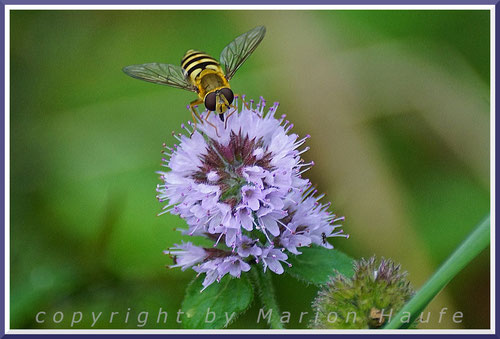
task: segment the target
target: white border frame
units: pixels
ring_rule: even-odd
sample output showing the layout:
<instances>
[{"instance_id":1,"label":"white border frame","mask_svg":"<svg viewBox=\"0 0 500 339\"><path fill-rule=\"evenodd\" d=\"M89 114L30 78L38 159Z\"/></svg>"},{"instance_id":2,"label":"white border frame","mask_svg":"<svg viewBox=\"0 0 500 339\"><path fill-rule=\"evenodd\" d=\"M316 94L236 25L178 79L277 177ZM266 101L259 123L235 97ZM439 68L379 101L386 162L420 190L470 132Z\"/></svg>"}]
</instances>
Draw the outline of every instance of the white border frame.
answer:
<instances>
[{"instance_id":1,"label":"white border frame","mask_svg":"<svg viewBox=\"0 0 500 339\"><path fill-rule=\"evenodd\" d=\"M496 303L495 284L495 26L495 5L490 5L5 5L5 85L5 150L5 176L4 180L5 188L5 254L5 334L173 334L375 334L495 334L495 307ZM43 329L37 330L28 330L10 329L10 165L10 21L10 10L142 10L140 9L153 10L276 10L358 10L362 9L377 10L420 10L424 9L439 10L490 10L490 147L490 211L491 215L490 280L491 297L490 310L490 321L491 329L485 330L470 330L466 329L452 330L366 330L299 330L295 329L275 330L271 329L261 330L246 329L206 330L167 330L163 329L153 330L130 329L124 330L66 330Z\"/></svg>"}]
</instances>

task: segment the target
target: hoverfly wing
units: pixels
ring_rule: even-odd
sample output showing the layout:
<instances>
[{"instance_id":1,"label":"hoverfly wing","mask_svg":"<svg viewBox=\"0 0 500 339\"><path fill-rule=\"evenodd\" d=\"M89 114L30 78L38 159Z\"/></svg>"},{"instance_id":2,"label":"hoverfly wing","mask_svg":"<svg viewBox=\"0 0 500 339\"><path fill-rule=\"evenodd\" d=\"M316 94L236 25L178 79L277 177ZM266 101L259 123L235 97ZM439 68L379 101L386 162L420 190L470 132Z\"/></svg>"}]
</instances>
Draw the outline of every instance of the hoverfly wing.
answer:
<instances>
[{"instance_id":1,"label":"hoverfly wing","mask_svg":"<svg viewBox=\"0 0 500 339\"><path fill-rule=\"evenodd\" d=\"M227 80L230 80L238 69L257 47L264 37L266 30L264 26L258 26L253 29L239 36L226 46L221 53L220 58L221 63L225 65L225 76Z\"/></svg>"},{"instance_id":2,"label":"hoverfly wing","mask_svg":"<svg viewBox=\"0 0 500 339\"><path fill-rule=\"evenodd\" d=\"M134 78L150 82L187 90L197 92L197 88L190 83L185 77L184 72L180 66L170 64L154 63L146 63L148 64L135 65L131 65L123 68L123 71L128 75Z\"/></svg>"}]
</instances>

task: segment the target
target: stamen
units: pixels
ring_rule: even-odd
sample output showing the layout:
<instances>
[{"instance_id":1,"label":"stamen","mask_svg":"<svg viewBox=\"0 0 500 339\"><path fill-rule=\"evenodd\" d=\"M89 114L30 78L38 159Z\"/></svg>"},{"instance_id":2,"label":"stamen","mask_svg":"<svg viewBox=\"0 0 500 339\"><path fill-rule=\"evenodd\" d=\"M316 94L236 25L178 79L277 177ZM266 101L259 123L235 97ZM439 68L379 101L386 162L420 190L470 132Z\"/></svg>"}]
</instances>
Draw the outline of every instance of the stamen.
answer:
<instances>
[{"instance_id":1,"label":"stamen","mask_svg":"<svg viewBox=\"0 0 500 339\"><path fill-rule=\"evenodd\" d=\"M311 195L311 196L315 194L317 191L314 186L309 186L305 191L302 196L302 201L304 201L307 197Z\"/></svg>"},{"instance_id":2,"label":"stamen","mask_svg":"<svg viewBox=\"0 0 500 339\"><path fill-rule=\"evenodd\" d=\"M221 232L216 242L213 246L213 247L217 247L218 244L223 235L223 233Z\"/></svg>"},{"instance_id":3,"label":"stamen","mask_svg":"<svg viewBox=\"0 0 500 339\"><path fill-rule=\"evenodd\" d=\"M293 234L295 234L295 231L292 230L280 220L276 219L278 220L275 220L283 226L289 231Z\"/></svg>"},{"instance_id":4,"label":"stamen","mask_svg":"<svg viewBox=\"0 0 500 339\"><path fill-rule=\"evenodd\" d=\"M343 234L343 230L339 230L338 232L330 234L328 237L342 237L349 238L349 234Z\"/></svg>"},{"instance_id":5,"label":"stamen","mask_svg":"<svg viewBox=\"0 0 500 339\"><path fill-rule=\"evenodd\" d=\"M191 237L200 226L201 224L198 223L198 224L192 231L188 233Z\"/></svg>"},{"instance_id":6,"label":"stamen","mask_svg":"<svg viewBox=\"0 0 500 339\"><path fill-rule=\"evenodd\" d=\"M309 167L299 172L298 173L299 176L306 172L307 171L313 167Z\"/></svg>"},{"instance_id":7,"label":"stamen","mask_svg":"<svg viewBox=\"0 0 500 339\"><path fill-rule=\"evenodd\" d=\"M174 209L167 209L169 210L165 210L157 214L157 216L160 216L166 213L168 213L172 211Z\"/></svg>"},{"instance_id":8,"label":"stamen","mask_svg":"<svg viewBox=\"0 0 500 339\"><path fill-rule=\"evenodd\" d=\"M192 131L187 127L186 128L185 124L181 124L181 128L187 131L189 134L190 135L194 132Z\"/></svg>"},{"instance_id":9,"label":"stamen","mask_svg":"<svg viewBox=\"0 0 500 339\"><path fill-rule=\"evenodd\" d=\"M261 231L263 232L270 244L274 244L273 243L269 237L269 236L266 231L265 225L263 224L261 219L259 218L258 218L260 226L261 226Z\"/></svg>"},{"instance_id":10,"label":"stamen","mask_svg":"<svg viewBox=\"0 0 500 339\"><path fill-rule=\"evenodd\" d=\"M306 140L310 138L310 136L308 133L305 137L294 143L294 148L300 147L303 143L304 144Z\"/></svg>"},{"instance_id":11,"label":"stamen","mask_svg":"<svg viewBox=\"0 0 500 339\"><path fill-rule=\"evenodd\" d=\"M317 201L321 200L325 195L326 194L321 194L315 198L316 200Z\"/></svg>"},{"instance_id":12,"label":"stamen","mask_svg":"<svg viewBox=\"0 0 500 339\"><path fill-rule=\"evenodd\" d=\"M298 168L300 168L306 166L313 166L315 165L314 161L312 161L308 163L300 163L295 166Z\"/></svg>"},{"instance_id":13,"label":"stamen","mask_svg":"<svg viewBox=\"0 0 500 339\"><path fill-rule=\"evenodd\" d=\"M300 155L308 151L310 148L311 147L307 146L305 148L297 153L297 155Z\"/></svg>"}]
</instances>

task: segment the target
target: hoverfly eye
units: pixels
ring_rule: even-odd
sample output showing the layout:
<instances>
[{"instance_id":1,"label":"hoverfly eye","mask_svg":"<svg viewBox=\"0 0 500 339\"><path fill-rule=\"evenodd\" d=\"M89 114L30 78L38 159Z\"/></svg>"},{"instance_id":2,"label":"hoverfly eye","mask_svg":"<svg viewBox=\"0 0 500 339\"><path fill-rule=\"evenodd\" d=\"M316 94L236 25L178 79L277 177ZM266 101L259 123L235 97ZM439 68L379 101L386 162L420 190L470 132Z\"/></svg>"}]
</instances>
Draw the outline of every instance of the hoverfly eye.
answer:
<instances>
[{"instance_id":1,"label":"hoverfly eye","mask_svg":"<svg viewBox=\"0 0 500 339\"><path fill-rule=\"evenodd\" d=\"M216 107L216 94L217 93L213 92L206 95L204 102L205 107L210 111L215 111Z\"/></svg>"},{"instance_id":2,"label":"hoverfly eye","mask_svg":"<svg viewBox=\"0 0 500 339\"><path fill-rule=\"evenodd\" d=\"M231 89L229 88L222 88L220 91L224 96L230 105L232 103L234 99L234 95Z\"/></svg>"}]
</instances>

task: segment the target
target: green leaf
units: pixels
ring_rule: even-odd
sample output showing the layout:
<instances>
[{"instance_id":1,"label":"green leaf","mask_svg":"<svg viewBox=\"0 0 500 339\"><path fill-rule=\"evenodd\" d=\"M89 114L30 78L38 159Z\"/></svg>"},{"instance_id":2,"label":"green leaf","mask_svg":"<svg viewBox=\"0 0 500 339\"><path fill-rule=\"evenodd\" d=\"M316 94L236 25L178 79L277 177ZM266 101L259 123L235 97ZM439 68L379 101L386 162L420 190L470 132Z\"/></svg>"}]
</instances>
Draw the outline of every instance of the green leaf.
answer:
<instances>
[{"instance_id":1,"label":"green leaf","mask_svg":"<svg viewBox=\"0 0 500 339\"><path fill-rule=\"evenodd\" d=\"M300 280L319 285L328 282L329 276L333 276L336 270L347 277L352 277L354 272L353 269L353 259L343 253L333 249L327 249L323 247L314 246L309 248L299 249L303 253L299 255L291 255L288 261L293 265L286 272Z\"/></svg>"},{"instance_id":2,"label":"green leaf","mask_svg":"<svg viewBox=\"0 0 500 339\"><path fill-rule=\"evenodd\" d=\"M215 282L202 292L200 292L203 287L202 282L205 277L204 274L194 279L188 286L186 291L186 295L182 303L182 310L186 313L182 319L184 328L193 329L220 329L225 327L235 320L238 315L246 310L251 304L253 297L253 288L245 274L238 278L234 278L227 274L219 283Z\"/></svg>"}]
</instances>

